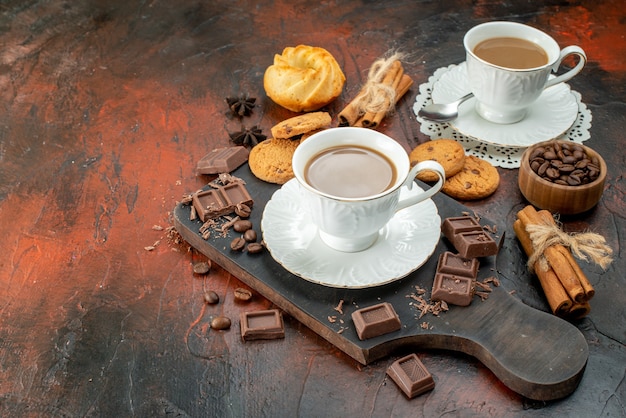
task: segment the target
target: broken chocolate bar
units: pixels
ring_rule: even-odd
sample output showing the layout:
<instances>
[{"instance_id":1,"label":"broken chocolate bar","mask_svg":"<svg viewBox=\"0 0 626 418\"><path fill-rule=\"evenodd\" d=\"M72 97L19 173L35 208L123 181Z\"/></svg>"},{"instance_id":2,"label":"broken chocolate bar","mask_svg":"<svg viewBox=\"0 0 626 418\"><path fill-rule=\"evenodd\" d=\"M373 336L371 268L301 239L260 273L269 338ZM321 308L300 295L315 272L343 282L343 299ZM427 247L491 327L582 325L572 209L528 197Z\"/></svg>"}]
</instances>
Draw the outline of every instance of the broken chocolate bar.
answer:
<instances>
[{"instance_id":1,"label":"broken chocolate bar","mask_svg":"<svg viewBox=\"0 0 626 418\"><path fill-rule=\"evenodd\" d=\"M206 222L207 220L234 212L238 204L243 204L252 208L253 201L246 188L242 182L234 182L224 186L220 186L214 189L205 190L195 193L192 197L192 202L198 216L202 222Z\"/></svg>"},{"instance_id":2,"label":"broken chocolate bar","mask_svg":"<svg viewBox=\"0 0 626 418\"><path fill-rule=\"evenodd\" d=\"M456 254L446 251L440 255L437 268L437 272L468 277L475 279L478 273L479 263L477 259L475 258L468 259Z\"/></svg>"},{"instance_id":3,"label":"broken chocolate bar","mask_svg":"<svg viewBox=\"0 0 626 418\"><path fill-rule=\"evenodd\" d=\"M454 217L445 219L442 226L442 231L444 235L453 245L462 257L468 259L478 257L483 257L498 254L498 246L494 239L484 231L481 225L473 218L469 216L463 216L461 217Z\"/></svg>"},{"instance_id":4,"label":"broken chocolate bar","mask_svg":"<svg viewBox=\"0 0 626 418\"><path fill-rule=\"evenodd\" d=\"M442 273L436 273L432 289L431 300L437 301L440 300L452 304L460 306L468 306L472 300L474 292L473 280L472 278Z\"/></svg>"},{"instance_id":5,"label":"broken chocolate bar","mask_svg":"<svg viewBox=\"0 0 626 418\"><path fill-rule=\"evenodd\" d=\"M247 312L242 312L240 318L241 336L244 341L264 339L275 339L284 338L285 335L283 319L279 310L275 309Z\"/></svg>"},{"instance_id":6,"label":"broken chocolate bar","mask_svg":"<svg viewBox=\"0 0 626 418\"><path fill-rule=\"evenodd\" d=\"M248 149L242 146L236 146L234 147L230 147L218 148L213 150L202 158L197 164L196 170L198 174L211 174L228 173L234 170L247 161L249 153Z\"/></svg>"},{"instance_id":7,"label":"broken chocolate bar","mask_svg":"<svg viewBox=\"0 0 626 418\"><path fill-rule=\"evenodd\" d=\"M384 302L379 304L357 310L351 314L359 339L363 340L381 335L401 329L401 322L393 307L390 303Z\"/></svg>"},{"instance_id":8,"label":"broken chocolate bar","mask_svg":"<svg viewBox=\"0 0 626 418\"><path fill-rule=\"evenodd\" d=\"M414 397L434 388L435 384L432 376L419 359L416 354L411 354L394 362L387 370L387 374L393 380L409 399Z\"/></svg>"}]
</instances>

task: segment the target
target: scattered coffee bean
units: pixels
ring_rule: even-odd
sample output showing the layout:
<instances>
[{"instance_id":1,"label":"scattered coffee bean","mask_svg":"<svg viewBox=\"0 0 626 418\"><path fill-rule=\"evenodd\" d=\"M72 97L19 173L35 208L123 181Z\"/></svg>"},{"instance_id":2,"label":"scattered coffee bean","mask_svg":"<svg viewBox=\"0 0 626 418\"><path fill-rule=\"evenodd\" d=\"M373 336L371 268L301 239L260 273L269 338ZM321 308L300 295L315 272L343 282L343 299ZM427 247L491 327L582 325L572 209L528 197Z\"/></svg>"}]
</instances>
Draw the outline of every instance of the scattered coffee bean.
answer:
<instances>
[{"instance_id":1,"label":"scattered coffee bean","mask_svg":"<svg viewBox=\"0 0 626 418\"><path fill-rule=\"evenodd\" d=\"M233 228L236 232L244 232L252 228L252 223L248 220L238 220L238 221L234 223Z\"/></svg>"},{"instance_id":2,"label":"scattered coffee bean","mask_svg":"<svg viewBox=\"0 0 626 418\"><path fill-rule=\"evenodd\" d=\"M204 295L204 299L207 304L215 304L219 303L219 296L216 292L212 291L206 291Z\"/></svg>"},{"instance_id":3,"label":"scattered coffee bean","mask_svg":"<svg viewBox=\"0 0 626 418\"><path fill-rule=\"evenodd\" d=\"M241 218L248 218L251 214L251 209L249 206L242 203L240 203L236 205L235 210L236 215L237 215Z\"/></svg>"},{"instance_id":4,"label":"scattered coffee bean","mask_svg":"<svg viewBox=\"0 0 626 418\"><path fill-rule=\"evenodd\" d=\"M243 237L245 241L250 242L255 242L257 239L257 234L255 230L253 229L248 229L248 230L244 232Z\"/></svg>"},{"instance_id":5,"label":"scattered coffee bean","mask_svg":"<svg viewBox=\"0 0 626 418\"><path fill-rule=\"evenodd\" d=\"M210 262L206 261L208 262L199 262L194 264L193 267L193 272L196 274L204 274L208 273L211 267L211 266Z\"/></svg>"},{"instance_id":6,"label":"scattered coffee bean","mask_svg":"<svg viewBox=\"0 0 626 418\"><path fill-rule=\"evenodd\" d=\"M212 328L216 330L224 330L229 329L231 325L231 321L229 317L219 316L212 319L210 324L211 328Z\"/></svg>"},{"instance_id":7,"label":"scattered coffee bean","mask_svg":"<svg viewBox=\"0 0 626 418\"><path fill-rule=\"evenodd\" d=\"M248 244L247 249L248 253L252 254L256 254L262 252L264 248L262 244L260 243L254 242L252 242Z\"/></svg>"},{"instance_id":8,"label":"scattered coffee bean","mask_svg":"<svg viewBox=\"0 0 626 418\"><path fill-rule=\"evenodd\" d=\"M243 251L246 245L246 241L241 237L237 237L231 241L230 248L234 251Z\"/></svg>"},{"instance_id":9,"label":"scattered coffee bean","mask_svg":"<svg viewBox=\"0 0 626 418\"><path fill-rule=\"evenodd\" d=\"M531 169L541 177L556 184L574 186L590 183L597 179L600 173L600 167L598 158L588 156L581 144L556 141L548 145L536 148L529 156L529 161Z\"/></svg>"},{"instance_id":10,"label":"scattered coffee bean","mask_svg":"<svg viewBox=\"0 0 626 418\"><path fill-rule=\"evenodd\" d=\"M243 301L241 302L249 301L252 297L252 293L250 290L243 288L236 288L234 291L234 296L237 301Z\"/></svg>"}]
</instances>

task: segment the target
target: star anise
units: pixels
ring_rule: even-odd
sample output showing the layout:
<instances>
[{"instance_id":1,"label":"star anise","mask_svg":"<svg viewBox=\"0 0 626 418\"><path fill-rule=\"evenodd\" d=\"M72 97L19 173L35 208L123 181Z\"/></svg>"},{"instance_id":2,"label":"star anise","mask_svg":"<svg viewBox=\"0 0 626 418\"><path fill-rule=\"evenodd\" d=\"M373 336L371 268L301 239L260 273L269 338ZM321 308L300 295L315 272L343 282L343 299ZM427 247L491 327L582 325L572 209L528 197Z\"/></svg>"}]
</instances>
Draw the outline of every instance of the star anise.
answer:
<instances>
[{"instance_id":1,"label":"star anise","mask_svg":"<svg viewBox=\"0 0 626 418\"><path fill-rule=\"evenodd\" d=\"M260 142L266 139L267 137L266 135L262 134L262 130L255 125L252 128L248 129L242 126L242 130L238 132L230 133L229 134L231 141L237 145L240 145L254 147Z\"/></svg>"},{"instance_id":2,"label":"star anise","mask_svg":"<svg viewBox=\"0 0 626 418\"><path fill-rule=\"evenodd\" d=\"M248 94L237 97L229 97L225 99L233 116L241 117L250 115L255 105L256 98L251 98Z\"/></svg>"}]
</instances>

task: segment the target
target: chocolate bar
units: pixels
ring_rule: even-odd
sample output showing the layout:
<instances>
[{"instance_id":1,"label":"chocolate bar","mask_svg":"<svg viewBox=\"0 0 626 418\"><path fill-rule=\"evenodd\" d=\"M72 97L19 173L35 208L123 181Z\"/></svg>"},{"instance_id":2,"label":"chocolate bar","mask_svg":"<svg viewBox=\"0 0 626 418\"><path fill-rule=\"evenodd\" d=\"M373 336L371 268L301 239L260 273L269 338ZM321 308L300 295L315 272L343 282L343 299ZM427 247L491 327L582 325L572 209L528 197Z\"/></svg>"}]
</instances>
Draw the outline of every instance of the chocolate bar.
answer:
<instances>
[{"instance_id":1,"label":"chocolate bar","mask_svg":"<svg viewBox=\"0 0 626 418\"><path fill-rule=\"evenodd\" d=\"M441 273L436 273L434 280L431 297L431 300L438 301L439 299L448 303L460 306L468 306L471 302L474 293L473 278Z\"/></svg>"},{"instance_id":2,"label":"chocolate bar","mask_svg":"<svg viewBox=\"0 0 626 418\"><path fill-rule=\"evenodd\" d=\"M460 255L464 258L469 259L477 257L484 257L497 254L499 249L494 239L484 231L481 225L473 218L469 216L462 216L460 217L454 217L445 219L442 226L442 231L444 235L454 246Z\"/></svg>"},{"instance_id":3,"label":"chocolate bar","mask_svg":"<svg viewBox=\"0 0 626 418\"><path fill-rule=\"evenodd\" d=\"M192 203L201 221L205 222L210 219L234 212L237 204L244 204L249 207L252 207L253 201L243 182L233 182L224 186L220 186L216 188L202 191L195 193L192 197Z\"/></svg>"},{"instance_id":4,"label":"chocolate bar","mask_svg":"<svg viewBox=\"0 0 626 418\"><path fill-rule=\"evenodd\" d=\"M248 312L242 312L240 318L241 336L244 341L264 339L275 339L284 338L285 335L283 319L279 310L274 309L264 310Z\"/></svg>"},{"instance_id":5,"label":"chocolate bar","mask_svg":"<svg viewBox=\"0 0 626 418\"><path fill-rule=\"evenodd\" d=\"M446 251L440 255L437 268L437 272L468 277L475 279L478 273L479 263L476 258L467 259L460 256L460 255L451 253Z\"/></svg>"},{"instance_id":6,"label":"chocolate bar","mask_svg":"<svg viewBox=\"0 0 626 418\"><path fill-rule=\"evenodd\" d=\"M384 302L379 304L357 310L351 314L359 339L364 340L395 331L401 329L401 322L393 307L390 303Z\"/></svg>"},{"instance_id":7,"label":"chocolate bar","mask_svg":"<svg viewBox=\"0 0 626 418\"><path fill-rule=\"evenodd\" d=\"M214 149L197 162L196 172L199 174L210 174L229 173L237 168L248 160L249 152L244 146L236 146L234 147L227 147Z\"/></svg>"},{"instance_id":8,"label":"chocolate bar","mask_svg":"<svg viewBox=\"0 0 626 418\"><path fill-rule=\"evenodd\" d=\"M434 388L435 384L432 376L419 359L416 354L411 354L394 362L387 370L387 375L393 380L409 399L414 397Z\"/></svg>"}]
</instances>

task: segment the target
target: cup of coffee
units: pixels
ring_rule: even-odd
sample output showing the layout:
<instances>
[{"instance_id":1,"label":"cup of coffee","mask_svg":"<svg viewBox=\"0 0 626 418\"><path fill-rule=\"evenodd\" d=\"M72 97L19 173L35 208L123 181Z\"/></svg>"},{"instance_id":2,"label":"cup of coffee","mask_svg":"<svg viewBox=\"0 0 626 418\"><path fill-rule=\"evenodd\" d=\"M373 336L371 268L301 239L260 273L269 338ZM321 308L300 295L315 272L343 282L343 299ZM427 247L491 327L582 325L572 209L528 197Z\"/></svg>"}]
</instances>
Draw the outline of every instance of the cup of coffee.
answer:
<instances>
[{"instance_id":1,"label":"cup of coffee","mask_svg":"<svg viewBox=\"0 0 626 418\"><path fill-rule=\"evenodd\" d=\"M431 197L440 190L445 179L444 168L436 161L423 161L411 168L408 154L402 146L393 139L375 130L353 127L339 127L324 130L309 137L297 147L292 160L293 171L300 186L303 202L324 243L334 249L345 252L355 252L367 249L377 240L380 231L397 211L416 204ZM439 178L436 184L424 191L407 193L401 197L401 190L413 188L415 175L424 170L432 170Z\"/></svg>"},{"instance_id":2,"label":"cup of coffee","mask_svg":"<svg viewBox=\"0 0 626 418\"><path fill-rule=\"evenodd\" d=\"M469 85L476 98L475 108L478 114L488 121L501 124L515 123L523 119L528 109L539 97L544 89L570 79L580 72L586 63L586 55L579 46L571 46L561 49L555 40L547 34L533 27L513 22L496 21L478 25L469 30L464 37L464 45L466 52L466 61ZM554 78L550 78L551 73L557 71L564 59L571 55L578 55L578 61L574 68Z\"/></svg>"}]
</instances>

